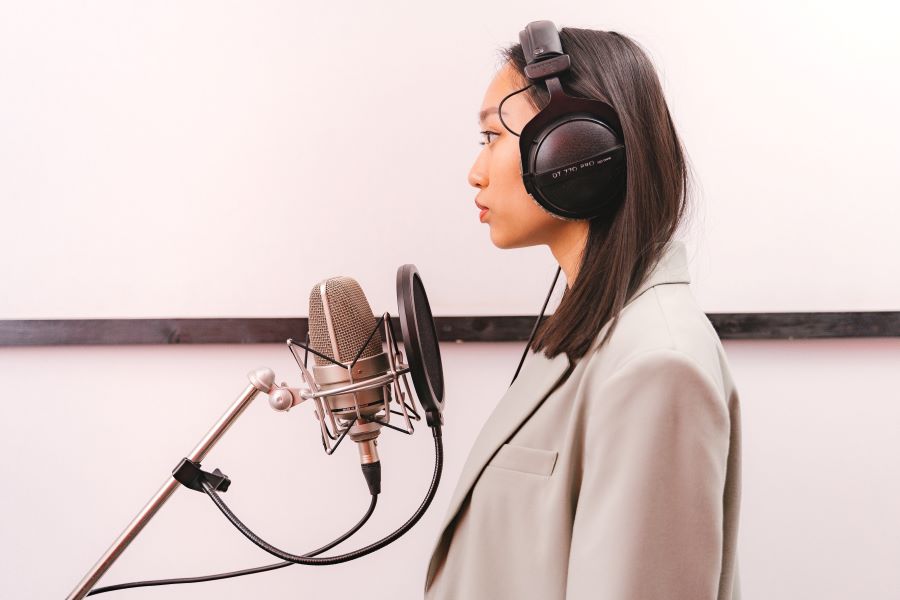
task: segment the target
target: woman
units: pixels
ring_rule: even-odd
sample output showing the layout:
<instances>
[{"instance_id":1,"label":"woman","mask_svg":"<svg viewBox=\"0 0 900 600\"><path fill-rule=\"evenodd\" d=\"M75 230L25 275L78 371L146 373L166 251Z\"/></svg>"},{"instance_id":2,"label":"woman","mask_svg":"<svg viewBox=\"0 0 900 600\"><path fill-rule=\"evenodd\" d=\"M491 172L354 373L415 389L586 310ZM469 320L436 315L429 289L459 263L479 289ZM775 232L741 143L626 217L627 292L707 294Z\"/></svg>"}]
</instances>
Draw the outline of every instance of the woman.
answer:
<instances>
[{"instance_id":1,"label":"woman","mask_svg":"<svg viewBox=\"0 0 900 600\"><path fill-rule=\"evenodd\" d=\"M568 282L556 312L540 324L521 370L481 431L464 466L431 557L425 584L426 599L624 599L735 600L740 597L736 552L740 488L740 405L720 339L691 293L684 243L672 238L686 211L687 165L656 74L644 51L632 40L614 32L563 28L558 35L572 67L559 78L568 95L605 101L617 110L626 147L627 176L620 207L611 215L584 220L561 219L545 210L525 191L517 133L548 102L547 86L527 80L521 43L505 49L503 65L489 84L482 105L483 147L469 173L483 221L489 225L492 243L503 249L547 244ZM504 98L502 120L496 108Z\"/></svg>"}]
</instances>

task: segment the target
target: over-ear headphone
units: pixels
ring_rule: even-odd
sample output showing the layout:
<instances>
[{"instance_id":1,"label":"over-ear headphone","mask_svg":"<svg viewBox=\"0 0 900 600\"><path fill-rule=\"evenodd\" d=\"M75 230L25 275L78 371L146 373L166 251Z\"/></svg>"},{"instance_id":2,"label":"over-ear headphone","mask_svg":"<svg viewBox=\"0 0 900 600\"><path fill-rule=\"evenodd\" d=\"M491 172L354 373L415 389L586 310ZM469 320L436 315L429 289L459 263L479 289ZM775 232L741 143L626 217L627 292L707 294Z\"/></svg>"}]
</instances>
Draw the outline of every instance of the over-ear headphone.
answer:
<instances>
[{"instance_id":1,"label":"over-ear headphone","mask_svg":"<svg viewBox=\"0 0 900 600\"><path fill-rule=\"evenodd\" d=\"M578 220L614 215L624 198L626 173L625 146L619 117L614 108L601 100L574 97L565 93L558 76L571 67L570 56L564 52L557 28L550 20L530 22L518 35L526 61L525 75L532 82L545 81L550 97L549 103L524 126L519 136L523 183L529 194L547 211L561 218ZM502 119L503 102L526 87L505 97L498 108Z\"/></svg>"}]
</instances>

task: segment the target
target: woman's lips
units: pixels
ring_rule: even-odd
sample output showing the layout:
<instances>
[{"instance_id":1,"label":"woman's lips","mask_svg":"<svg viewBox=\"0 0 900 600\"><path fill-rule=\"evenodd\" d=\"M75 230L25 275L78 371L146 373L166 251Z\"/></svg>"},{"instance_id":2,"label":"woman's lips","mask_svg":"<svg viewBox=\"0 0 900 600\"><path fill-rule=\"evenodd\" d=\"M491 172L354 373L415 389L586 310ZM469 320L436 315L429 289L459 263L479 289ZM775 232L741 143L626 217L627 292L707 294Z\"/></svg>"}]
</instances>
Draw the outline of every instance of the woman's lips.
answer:
<instances>
[{"instance_id":1,"label":"woman's lips","mask_svg":"<svg viewBox=\"0 0 900 600\"><path fill-rule=\"evenodd\" d=\"M476 200L475 199L475 204L480 210L479 216L479 220L483 222L484 221L484 217L487 212L489 209L486 207L482 205Z\"/></svg>"}]
</instances>

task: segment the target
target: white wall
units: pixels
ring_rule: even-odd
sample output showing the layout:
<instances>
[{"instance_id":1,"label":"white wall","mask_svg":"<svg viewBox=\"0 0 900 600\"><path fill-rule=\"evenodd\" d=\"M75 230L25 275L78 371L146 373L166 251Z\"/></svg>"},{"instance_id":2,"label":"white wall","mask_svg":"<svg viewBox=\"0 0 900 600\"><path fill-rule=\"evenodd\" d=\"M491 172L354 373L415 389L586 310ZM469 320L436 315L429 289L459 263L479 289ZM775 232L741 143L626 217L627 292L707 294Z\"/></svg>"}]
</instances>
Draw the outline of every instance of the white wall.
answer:
<instances>
[{"instance_id":1,"label":"white wall","mask_svg":"<svg viewBox=\"0 0 900 600\"><path fill-rule=\"evenodd\" d=\"M474 118L500 46L514 40L525 22L549 17L559 25L613 29L633 36L651 51L698 177L700 211L688 238L694 291L705 311L898 310L898 149L897 9L890 3L640 2L548 8L536 2L460 3L438 15L428 3L39 2L0 2L0 282L0 318L304 316L309 286L322 277L346 273L360 280L376 311L396 311L393 274L402 262L418 264L436 314L533 314L539 307L555 265L545 248L500 253L477 221L466 173L478 147ZM0 348L0 597L57 598L66 594L244 386L249 369L267 364L284 380L300 381L284 346L210 346ZM740 545L741 572L746 598L900 598L900 435L900 339L726 342L726 349L744 406L744 487ZM409 534L383 550L355 563L322 568L300 567L210 584L119 592L122 598L264 597L413 598L420 595L431 544L469 447L512 375L523 344L444 344L448 396L445 473L433 507ZM304 552L322 545L357 521L368 502L353 446L326 458L308 408L277 415L262 401L251 407L205 462L235 479L226 497L247 523L284 548ZM180 490L101 582L203 574L275 562L239 535L202 495ZM414 437L383 433L384 491L372 522L341 550L372 542L404 522L420 502L432 474L432 439L423 423ZM364 246L369 224L379 226L384 245ZM319 249L337 236L348 245L327 254ZM377 44L377 60L363 54Z\"/></svg>"},{"instance_id":2,"label":"white wall","mask_svg":"<svg viewBox=\"0 0 900 600\"><path fill-rule=\"evenodd\" d=\"M884 1L788 3L772 0L743 3L649 0L613 3L480 2L465 0L442 12L429 2L329 2L109 1L83 3L40 1L0 3L0 192L7 225L0 239L0 276L13 294L0 294L0 313L4 318L303 316L310 287L321 278L341 274L356 276L375 304L393 303L395 270L402 263L416 263L430 289L436 314L528 314L536 311L553 271L552 259L539 248L500 253L491 245L485 224L479 223L466 175L480 147L475 116L502 46L514 41L527 21L550 18L558 25L619 30L644 44L658 67L674 118L697 174L700 208L695 237L696 277L710 312L896 310L900 296L900 280L879 275L896 270L900 141L897 22L900 6Z\"/></svg>"},{"instance_id":3,"label":"white wall","mask_svg":"<svg viewBox=\"0 0 900 600\"><path fill-rule=\"evenodd\" d=\"M291 383L300 380L287 349L279 345L240 346L235 345L0 349L0 387L5 393L0 408L0 515L0 596L7 598L60 598L69 592L188 451L245 386L245 371L266 364ZM742 400L744 481L739 549L745 597L773 600L870 598L888 600L900 597L900 512L900 440L896 434L900 420L900 339L876 340L768 341L726 342L726 349ZM442 344L448 399L444 433L446 459L442 483L431 508L410 532L381 551L352 563L326 567L297 567L219 582L115 593L124 598L264 597L273 599L311 597L394 599L420 597L429 553L466 454L485 419L505 389L519 358L521 343ZM204 467L219 467L234 480L225 498L243 520L272 542L299 554L317 548L350 527L366 511L368 495L354 448L347 444L329 458L323 453L310 407L302 405L287 414L272 412L263 397L251 406L204 462ZM199 575L278 562L242 538L203 494L180 489L102 580L102 584L153 578ZM411 437L384 431L379 444L384 470L383 492L371 523L337 549L350 550L374 541L404 523L423 499L434 466L431 432L422 424Z\"/></svg>"}]
</instances>

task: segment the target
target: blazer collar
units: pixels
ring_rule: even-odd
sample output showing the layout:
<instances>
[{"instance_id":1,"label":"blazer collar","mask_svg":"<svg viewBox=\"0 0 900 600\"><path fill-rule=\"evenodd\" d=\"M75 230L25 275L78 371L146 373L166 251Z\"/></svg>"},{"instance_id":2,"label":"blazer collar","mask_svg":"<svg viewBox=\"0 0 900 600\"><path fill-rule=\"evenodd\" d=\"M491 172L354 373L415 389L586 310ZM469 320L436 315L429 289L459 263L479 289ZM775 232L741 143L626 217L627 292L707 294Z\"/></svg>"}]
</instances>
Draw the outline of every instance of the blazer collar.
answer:
<instances>
[{"instance_id":1,"label":"blazer collar","mask_svg":"<svg viewBox=\"0 0 900 600\"><path fill-rule=\"evenodd\" d=\"M673 283L690 283L690 275L687 263L685 242L679 240L670 240L665 247L658 263L648 274L635 292L629 297L626 306L632 302L645 291L657 285Z\"/></svg>"},{"instance_id":2,"label":"blazer collar","mask_svg":"<svg viewBox=\"0 0 900 600\"><path fill-rule=\"evenodd\" d=\"M450 501L449 506L439 531L438 544L486 465L500 447L512 437L518 429L550 394L570 370L572 364L564 352L550 359L541 352L530 351L527 355L519 375L502 397L475 440ZM644 292L654 286L667 283L690 283L684 242L672 240L666 247L660 260L626 303L629 304ZM427 573L426 590L429 585L436 565L433 557ZM608 322L597 335L600 339L608 326Z\"/></svg>"}]
</instances>

